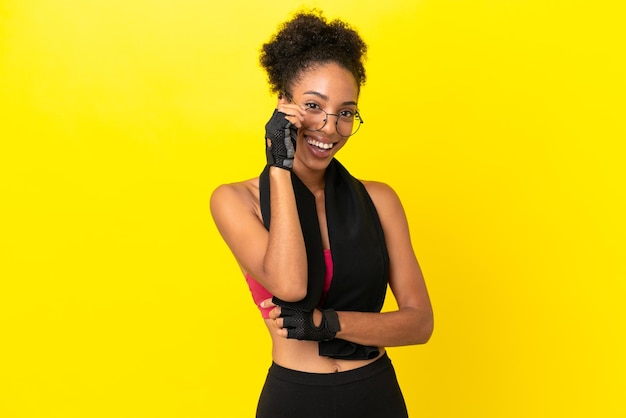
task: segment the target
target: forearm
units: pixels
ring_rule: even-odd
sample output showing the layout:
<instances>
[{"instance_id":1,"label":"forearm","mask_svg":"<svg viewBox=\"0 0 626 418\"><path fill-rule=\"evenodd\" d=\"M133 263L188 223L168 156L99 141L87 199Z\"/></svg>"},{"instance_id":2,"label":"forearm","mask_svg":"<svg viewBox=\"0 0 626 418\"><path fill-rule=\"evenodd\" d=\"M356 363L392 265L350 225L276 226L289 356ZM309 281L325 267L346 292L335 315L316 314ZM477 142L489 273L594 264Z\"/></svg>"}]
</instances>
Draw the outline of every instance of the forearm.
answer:
<instances>
[{"instance_id":1,"label":"forearm","mask_svg":"<svg viewBox=\"0 0 626 418\"><path fill-rule=\"evenodd\" d=\"M306 252L291 179L291 173L286 170L270 166L270 180L271 218L267 248L263 264L266 276L272 278L274 294L284 300L300 300L306 295L307 281L307 265Z\"/></svg>"},{"instance_id":2,"label":"forearm","mask_svg":"<svg viewBox=\"0 0 626 418\"><path fill-rule=\"evenodd\" d=\"M351 312L346 311L338 312L341 329L335 337L364 345L383 347L422 344L428 342L433 330L433 317L430 309L421 309L410 307L406 307L396 311L381 313Z\"/></svg>"}]
</instances>

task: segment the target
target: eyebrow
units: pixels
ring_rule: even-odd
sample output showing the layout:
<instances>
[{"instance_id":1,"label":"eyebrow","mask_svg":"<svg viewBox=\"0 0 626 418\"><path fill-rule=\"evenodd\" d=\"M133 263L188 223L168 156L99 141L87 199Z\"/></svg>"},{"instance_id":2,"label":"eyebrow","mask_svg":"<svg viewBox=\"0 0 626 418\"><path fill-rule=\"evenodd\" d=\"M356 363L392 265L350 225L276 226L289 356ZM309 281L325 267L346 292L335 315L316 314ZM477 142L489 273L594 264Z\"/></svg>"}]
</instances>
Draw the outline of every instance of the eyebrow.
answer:
<instances>
[{"instance_id":1,"label":"eyebrow","mask_svg":"<svg viewBox=\"0 0 626 418\"><path fill-rule=\"evenodd\" d=\"M325 101L326 101L330 100L328 96L322 93L315 91L309 91L302 93L305 95L312 95L316 96ZM354 101L346 101L341 104L343 106L348 105L352 105L357 106L357 103Z\"/></svg>"}]
</instances>

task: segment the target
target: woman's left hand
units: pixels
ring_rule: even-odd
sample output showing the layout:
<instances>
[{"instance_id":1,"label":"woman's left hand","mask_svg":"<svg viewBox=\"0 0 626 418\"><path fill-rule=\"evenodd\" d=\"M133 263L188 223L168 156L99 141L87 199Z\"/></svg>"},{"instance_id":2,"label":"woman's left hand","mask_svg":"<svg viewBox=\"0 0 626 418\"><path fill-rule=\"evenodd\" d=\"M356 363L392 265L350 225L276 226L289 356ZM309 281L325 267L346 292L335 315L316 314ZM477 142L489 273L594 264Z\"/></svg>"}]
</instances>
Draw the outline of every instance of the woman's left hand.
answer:
<instances>
[{"instance_id":1,"label":"woman's left hand","mask_svg":"<svg viewBox=\"0 0 626 418\"><path fill-rule=\"evenodd\" d=\"M277 335L282 337L287 338L288 334L287 330L283 328L283 318L280 318L281 312L281 307L273 303L272 298L269 298L261 302L260 306L263 308L269 308L274 307L269 313L269 318L272 324L277 331Z\"/></svg>"},{"instance_id":2,"label":"woman's left hand","mask_svg":"<svg viewBox=\"0 0 626 418\"><path fill-rule=\"evenodd\" d=\"M277 335L286 338L294 338L299 340L322 341L334 338L335 334L341 329L337 315L332 309L323 312L319 309L314 309L312 312L289 309L285 308L286 317L300 314L300 320L292 321L290 325L286 329L284 324L285 318L281 317L282 311L281 307L273 303L271 298L261 302L260 306L263 308L273 308L269 313L269 318L277 331ZM330 315L334 315L335 321L330 320L333 316L327 317L323 315Z\"/></svg>"}]
</instances>

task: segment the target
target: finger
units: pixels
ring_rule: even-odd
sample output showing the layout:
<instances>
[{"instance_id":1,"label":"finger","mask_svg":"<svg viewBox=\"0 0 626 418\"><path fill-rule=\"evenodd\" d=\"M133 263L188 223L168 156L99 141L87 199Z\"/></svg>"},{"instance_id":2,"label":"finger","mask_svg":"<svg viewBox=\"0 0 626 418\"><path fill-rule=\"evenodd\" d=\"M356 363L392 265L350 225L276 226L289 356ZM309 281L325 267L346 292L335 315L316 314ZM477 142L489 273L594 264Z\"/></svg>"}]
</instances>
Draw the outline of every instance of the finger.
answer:
<instances>
[{"instance_id":1,"label":"finger","mask_svg":"<svg viewBox=\"0 0 626 418\"><path fill-rule=\"evenodd\" d=\"M273 303L273 298L269 298L264 300L260 303L260 306L263 308L270 308L276 306L278 306Z\"/></svg>"},{"instance_id":2,"label":"finger","mask_svg":"<svg viewBox=\"0 0 626 418\"><path fill-rule=\"evenodd\" d=\"M295 114L293 115L289 115L285 116L285 119L293 125L297 127L297 128L301 128L304 120L304 116Z\"/></svg>"},{"instance_id":3,"label":"finger","mask_svg":"<svg viewBox=\"0 0 626 418\"><path fill-rule=\"evenodd\" d=\"M301 107L296 105L282 105L277 108L278 111L283 113L286 120L288 121L298 129L302 127L304 119L306 114L305 109Z\"/></svg>"},{"instance_id":4,"label":"finger","mask_svg":"<svg viewBox=\"0 0 626 418\"><path fill-rule=\"evenodd\" d=\"M284 329L282 323L281 318L278 318L272 321L272 323L273 327L278 330Z\"/></svg>"},{"instance_id":5,"label":"finger","mask_svg":"<svg viewBox=\"0 0 626 418\"><path fill-rule=\"evenodd\" d=\"M299 119L297 120L301 120L305 117L306 112L304 107L293 104L286 104L278 106L277 110L285 114L289 117L293 117Z\"/></svg>"},{"instance_id":6,"label":"finger","mask_svg":"<svg viewBox=\"0 0 626 418\"><path fill-rule=\"evenodd\" d=\"M269 312L269 317L270 319L275 320L280 317L281 313L281 309L280 307L276 307L270 311Z\"/></svg>"},{"instance_id":7,"label":"finger","mask_svg":"<svg viewBox=\"0 0 626 418\"><path fill-rule=\"evenodd\" d=\"M295 127L299 129L303 127L303 124L304 118L293 118L291 117L287 119L291 122Z\"/></svg>"},{"instance_id":8,"label":"finger","mask_svg":"<svg viewBox=\"0 0 626 418\"><path fill-rule=\"evenodd\" d=\"M304 119L302 116L298 115L289 115L285 114L284 119L292 125L299 129L300 127L301 129L302 125Z\"/></svg>"},{"instance_id":9,"label":"finger","mask_svg":"<svg viewBox=\"0 0 626 418\"><path fill-rule=\"evenodd\" d=\"M297 320L295 320L293 316L288 316L286 317L282 317L281 327L284 328L293 328L297 326Z\"/></svg>"},{"instance_id":10,"label":"finger","mask_svg":"<svg viewBox=\"0 0 626 418\"><path fill-rule=\"evenodd\" d=\"M294 110L290 112L286 112L282 109L283 113L287 113L290 114L295 112L304 114L305 112L306 107L304 106L293 103L282 103L284 104L280 104L277 108L280 112L282 108L283 109L289 109Z\"/></svg>"}]
</instances>

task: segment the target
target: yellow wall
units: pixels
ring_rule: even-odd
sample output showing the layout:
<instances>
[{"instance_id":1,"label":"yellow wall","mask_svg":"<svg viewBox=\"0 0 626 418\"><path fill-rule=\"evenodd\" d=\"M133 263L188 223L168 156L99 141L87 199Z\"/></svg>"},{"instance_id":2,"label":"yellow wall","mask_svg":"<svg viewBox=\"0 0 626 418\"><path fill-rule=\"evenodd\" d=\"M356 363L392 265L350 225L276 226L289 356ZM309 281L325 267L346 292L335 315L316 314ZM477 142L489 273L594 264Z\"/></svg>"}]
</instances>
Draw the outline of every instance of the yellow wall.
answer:
<instances>
[{"instance_id":1,"label":"yellow wall","mask_svg":"<svg viewBox=\"0 0 626 418\"><path fill-rule=\"evenodd\" d=\"M256 176L263 163L262 129L274 103L257 62L258 48L295 7L283 2L236 1L5 0L0 3L0 417L251 417L270 360L268 339L235 262L213 227L208 208L208 196L218 184ZM436 332L427 346L390 349L413 417L620 417L625 415L625 221L624 34L622 1L452 0L321 1L307 3L352 21L369 43L369 81L362 91L361 108L366 124L339 157L358 177L389 182L401 195L410 219L415 248L426 275L436 313Z\"/></svg>"}]
</instances>

